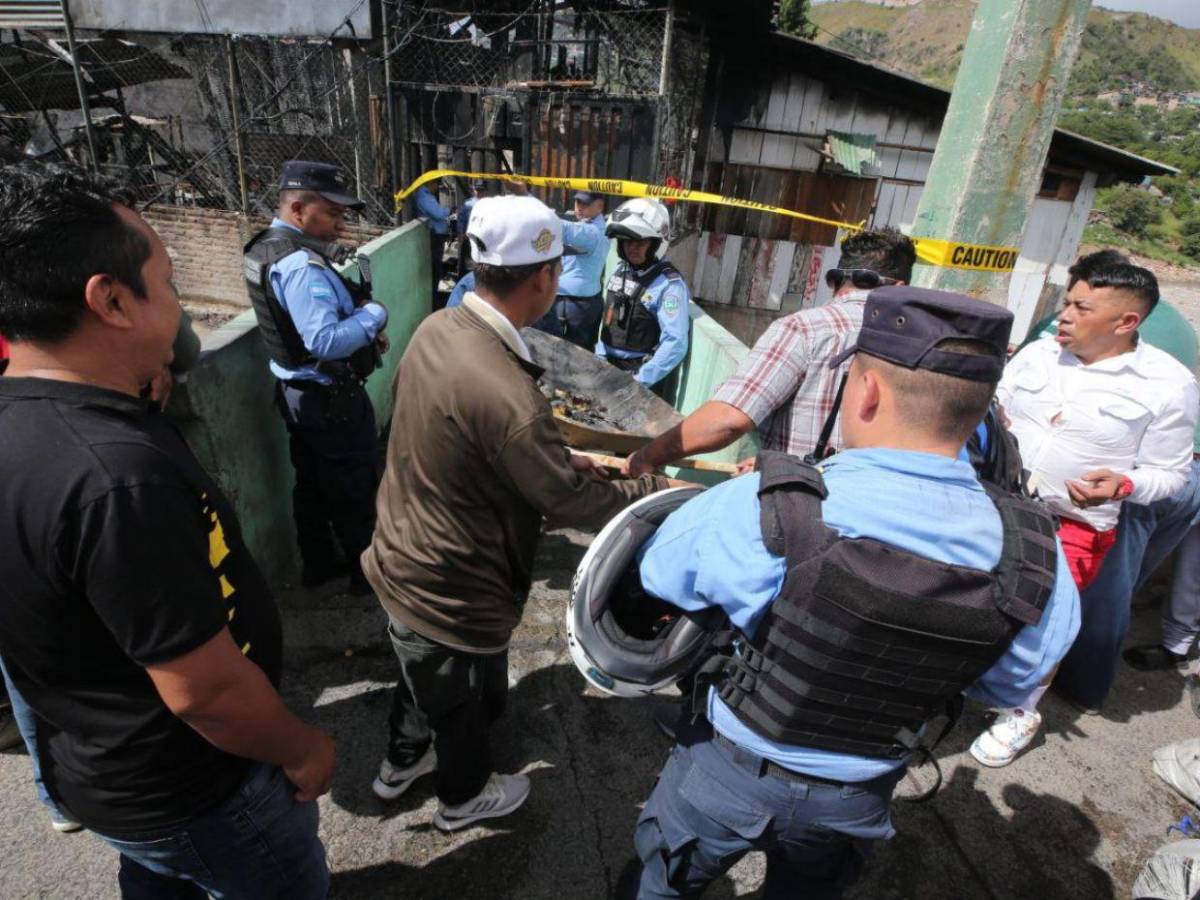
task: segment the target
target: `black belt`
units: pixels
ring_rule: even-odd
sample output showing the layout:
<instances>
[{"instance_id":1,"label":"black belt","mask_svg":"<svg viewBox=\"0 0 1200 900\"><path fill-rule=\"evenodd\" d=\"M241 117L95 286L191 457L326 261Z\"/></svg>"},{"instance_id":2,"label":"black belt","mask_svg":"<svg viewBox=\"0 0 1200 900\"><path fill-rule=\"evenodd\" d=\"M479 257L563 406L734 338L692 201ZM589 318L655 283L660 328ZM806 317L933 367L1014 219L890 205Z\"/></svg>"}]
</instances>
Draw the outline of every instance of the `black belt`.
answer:
<instances>
[{"instance_id":1,"label":"black belt","mask_svg":"<svg viewBox=\"0 0 1200 900\"><path fill-rule=\"evenodd\" d=\"M599 292L595 294L587 296L579 296L558 294L555 298L555 303L570 301L583 302L598 301L602 300L603 292Z\"/></svg>"},{"instance_id":2,"label":"black belt","mask_svg":"<svg viewBox=\"0 0 1200 900\"><path fill-rule=\"evenodd\" d=\"M729 739L713 728L713 739L718 745L735 752L739 751L758 757L760 765L759 775L768 775L792 782L841 788L846 783L838 781L800 773L781 766L744 747Z\"/></svg>"}]
</instances>

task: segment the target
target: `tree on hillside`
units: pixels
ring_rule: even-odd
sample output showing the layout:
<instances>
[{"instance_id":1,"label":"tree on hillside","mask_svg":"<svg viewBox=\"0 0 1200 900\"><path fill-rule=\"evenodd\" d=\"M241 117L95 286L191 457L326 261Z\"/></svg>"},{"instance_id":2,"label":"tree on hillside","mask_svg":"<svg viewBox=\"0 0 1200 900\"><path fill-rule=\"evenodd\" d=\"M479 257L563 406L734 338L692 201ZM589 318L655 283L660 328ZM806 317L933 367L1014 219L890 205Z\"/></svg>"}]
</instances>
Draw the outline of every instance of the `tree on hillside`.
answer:
<instances>
[{"instance_id":1,"label":"tree on hillside","mask_svg":"<svg viewBox=\"0 0 1200 900\"><path fill-rule=\"evenodd\" d=\"M1181 229L1180 252L1200 262L1200 218L1188 218L1181 224Z\"/></svg>"},{"instance_id":2,"label":"tree on hillside","mask_svg":"<svg viewBox=\"0 0 1200 900\"><path fill-rule=\"evenodd\" d=\"M778 20L778 27L780 31L808 39L815 38L818 30L816 25L809 20L810 0L781 0L779 7Z\"/></svg>"},{"instance_id":3,"label":"tree on hillside","mask_svg":"<svg viewBox=\"0 0 1200 900\"><path fill-rule=\"evenodd\" d=\"M1162 208L1158 201L1150 194L1131 185L1122 184L1107 192L1100 205L1115 227L1129 234L1139 237L1145 237L1151 225L1159 224L1162 219Z\"/></svg>"}]
</instances>

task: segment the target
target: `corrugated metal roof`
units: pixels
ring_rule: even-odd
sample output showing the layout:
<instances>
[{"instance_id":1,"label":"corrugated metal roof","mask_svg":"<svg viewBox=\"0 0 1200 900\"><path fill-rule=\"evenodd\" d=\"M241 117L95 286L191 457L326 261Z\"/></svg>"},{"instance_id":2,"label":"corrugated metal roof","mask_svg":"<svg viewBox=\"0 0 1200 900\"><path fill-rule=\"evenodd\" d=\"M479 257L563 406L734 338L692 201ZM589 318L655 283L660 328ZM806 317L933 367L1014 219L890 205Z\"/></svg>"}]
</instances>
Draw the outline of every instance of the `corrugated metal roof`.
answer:
<instances>
[{"instance_id":1,"label":"corrugated metal roof","mask_svg":"<svg viewBox=\"0 0 1200 900\"><path fill-rule=\"evenodd\" d=\"M64 29L65 24L62 6L59 0L0 0L0 28L7 29L29 28L52 29Z\"/></svg>"},{"instance_id":2,"label":"corrugated metal roof","mask_svg":"<svg viewBox=\"0 0 1200 900\"><path fill-rule=\"evenodd\" d=\"M893 104L924 108L943 118L950 100L950 92L893 69L869 62L812 41L775 31L770 38L779 52L777 58L791 68L803 71L819 80L857 91L872 93ZM1176 168L1059 128L1055 130L1051 146L1051 156L1114 175L1122 180L1139 181L1146 175L1157 176L1179 174Z\"/></svg>"},{"instance_id":3,"label":"corrugated metal roof","mask_svg":"<svg viewBox=\"0 0 1200 900\"><path fill-rule=\"evenodd\" d=\"M835 163L847 172L856 175L862 175L866 167L879 164L875 150L876 134L859 134L831 131L828 134L828 144Z\"/></svg>"},{"instance_id":4,"label":"corrugated metal roof","mask_svg":"<svg viewBox=\"0 0 1200 900\"><path fill-rule=\"evenodd\" d=\"M10 112L25 112L43 109L75 109L80 102L69 57L57 40L46 44L29 40L24 45L0 44L0 109ZM89 93L95 100L109 91L151 81L191 77L188 71L171 63L157 53L135 43L108 37L77 42L77 50ZM61 52L56 52L51 45L57 46Z\"/></svg>"}]
</instances>

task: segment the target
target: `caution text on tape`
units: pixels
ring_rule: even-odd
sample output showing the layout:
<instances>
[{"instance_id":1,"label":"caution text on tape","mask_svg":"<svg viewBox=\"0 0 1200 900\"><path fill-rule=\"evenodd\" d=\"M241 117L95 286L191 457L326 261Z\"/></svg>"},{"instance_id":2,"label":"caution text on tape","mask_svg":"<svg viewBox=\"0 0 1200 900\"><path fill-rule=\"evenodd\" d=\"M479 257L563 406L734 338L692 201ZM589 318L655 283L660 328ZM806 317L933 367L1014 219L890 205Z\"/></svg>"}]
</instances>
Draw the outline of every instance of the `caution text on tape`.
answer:
<instances>
[{"instance_id":1,"label":"caution text on tape","mask_svg":"<svg viewBox=\"0 0 1200 900\"><path fill-rule=\"evenodd\" d=\"M627 197L641 197L719 205L784 216L830 226L852 232L864 230L865 222L852 223L822 217L752 201L694 190L618 179L588 178L571 178L495 173L477 173L444 169L426 171L394 197L398 209L404 200L424 184L445 177L455 177L476 180L494 180L559 190L580 191ZM1020 252L1018 248L971 245L930 238L913 238L919 259L925 263L944 267L997 272L1012 271Z\"/></svg>"}]
</instances>

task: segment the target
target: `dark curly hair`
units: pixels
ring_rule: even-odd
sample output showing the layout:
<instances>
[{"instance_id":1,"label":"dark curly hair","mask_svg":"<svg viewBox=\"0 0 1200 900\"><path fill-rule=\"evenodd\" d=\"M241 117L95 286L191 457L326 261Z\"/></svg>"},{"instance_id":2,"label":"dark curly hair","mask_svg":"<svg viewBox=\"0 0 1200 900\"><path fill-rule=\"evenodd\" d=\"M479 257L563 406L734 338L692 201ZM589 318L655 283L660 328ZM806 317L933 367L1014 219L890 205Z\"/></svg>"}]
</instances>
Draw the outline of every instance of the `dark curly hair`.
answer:
<instances>
[{"instance_id":1,"label":"dark curly hair","mask_svg":"<svg viewBox=\"0 0 1200 900\"><path fill-rule=\"evenodd\" d=\"M893 228L858 231L842 241L838 269L870 269L883 276L907 283L911 282L912 272L916 259L916 247L909 238Z\"/></svg>"},{"instance_id":2,"label":"dark curly hair","mask_svg":"<svg viewBox=\"0 0 1200 900\"><path fill-rule=\"evenodd\" d=\"M116 206L129 204L131 197L115 182L68 168L20 163L0 168L0 332L13 341L28 340L54 342L66 338L74 331L85 308L84 291L88 279L97 274L106 274L129 287L139 297L146 295L141 271L152 250L149 240L119 217Z\"/></svg>"}]
</instances>

